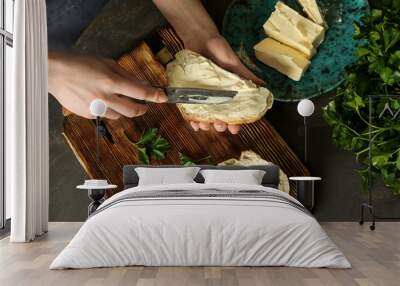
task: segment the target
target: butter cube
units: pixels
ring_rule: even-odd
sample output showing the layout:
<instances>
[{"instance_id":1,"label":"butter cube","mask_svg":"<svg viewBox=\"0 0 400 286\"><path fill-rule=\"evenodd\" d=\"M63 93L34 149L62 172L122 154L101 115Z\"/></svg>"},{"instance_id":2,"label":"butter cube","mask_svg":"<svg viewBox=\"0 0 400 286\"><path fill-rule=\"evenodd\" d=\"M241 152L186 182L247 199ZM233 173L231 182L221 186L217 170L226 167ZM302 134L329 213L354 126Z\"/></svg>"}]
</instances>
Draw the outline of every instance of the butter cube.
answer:
<instances>
[{"instance_id":1,"label":"butter cube","mask_svg":"<svg viewBox=\"0 0 400 286\"><path fill-rule=\"evenodd\" d=\"M318 24L322 26L327 27L326 23L319 7L316 0L298 0L299 4L302 6L304 11L311 20Z\"/></svg>"},{"instance_id":2,"label":"butter cube","mask_svg":"<svg viewBox=\"0 0 400 286\"><path fill-rule=\"evenodd\" d=\"M267 21L263 26L264 29L267 35L272 38L298 50L305 54L310 59L316 52L316 48L323 42L324 37L325 28L317 24L302 16L296 11L279 1L275 6L275 10Z\"/></svg>"},{"instance_id":3,"label":"butter cube","mask_svg":"<svg viewBox=\"0 0 400 286\"><path fill-rule=\"evenodd\" d=\"M299 51L288 46L284 45L277 41L271 38L266 38L254 46L255 54L258 60L284 74L295 81L299 81L302 77L304 73L310 65L310 61Z\"/></svg>"}]
</instances>

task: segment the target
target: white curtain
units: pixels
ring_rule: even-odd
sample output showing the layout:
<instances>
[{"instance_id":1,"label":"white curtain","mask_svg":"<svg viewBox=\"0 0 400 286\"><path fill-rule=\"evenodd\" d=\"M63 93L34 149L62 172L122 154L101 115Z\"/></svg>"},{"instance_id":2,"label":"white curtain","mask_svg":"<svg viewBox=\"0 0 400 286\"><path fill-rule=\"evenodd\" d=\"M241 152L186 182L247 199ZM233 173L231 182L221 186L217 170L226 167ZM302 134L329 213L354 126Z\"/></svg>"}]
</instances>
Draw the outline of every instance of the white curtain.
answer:
<instances>
[{"instance_id":1,"label":"white curtain","mask_svg":"<svg viewBox=\"0 0 400 286\"><path fill-rule=\"evenodd\" d=\"M48 101L47 78L47 29L45 0L17 0L15 3L14 46L13 50L15 63L13 73L13 91L6 101L6 187L11 189L11 233L10 242L26 242L30 241L46 232L48 228L48 186L49 182L48 157Z\"/></svg>"}]
</instances>

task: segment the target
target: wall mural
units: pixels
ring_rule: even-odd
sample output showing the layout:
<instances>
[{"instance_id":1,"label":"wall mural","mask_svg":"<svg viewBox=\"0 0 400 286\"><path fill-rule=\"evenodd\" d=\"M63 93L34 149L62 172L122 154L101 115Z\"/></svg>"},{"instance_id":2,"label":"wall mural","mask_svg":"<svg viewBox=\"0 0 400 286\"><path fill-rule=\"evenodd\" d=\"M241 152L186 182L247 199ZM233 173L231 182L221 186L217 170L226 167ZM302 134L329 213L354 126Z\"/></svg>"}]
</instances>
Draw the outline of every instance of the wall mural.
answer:
<instances>
[{"instance_id":1,"label":"wall mural","mask_svg":"<svg viewBox=\"0 0 400 286\"><path fill-rule=\"evenodd\" d=\"M366 125L361 124L366 117L366 93L380 93L398 93L398 74L396 70L398 45L395 22L399 19L396 15L382 15L380 8L384 3L372 1L370 12L366 13L367 0L318 1L324 11L328 10L326 23L313 14L301 13L325 29L316 27L311 46L303 43L295 48L301 50L301 67L291 66L291 71L286 71L268 59L282 49L288 54L297 55L284 32L277 34L271 27L285 17L285 12L302 10L299 3L312 1L286 1L278 6L278 17L271 15L276 9L277 0L227 0L221 1L203 0L203 4L221 30L225 38L244 64L255 74L266 81L265 87L275 96L272 109L269 92L263 91L265 100L252 111L252 115L238 123L244 123L240 134L220 133L213 130L194 132L187 120L198 117L200 110L178 108L175 104L150 104L146 115L132 118L124 117L117 120L102 119L100 125L104 136L98 139L100 157L97 159L96 121L77 116L64 109L64 117L60 113L60 99L55 91L50 99L51 192L50 215L52 220L80 220L85 217L86 193L77 191L76 187L88 178L105 179L120 187L107 195L122 190L122 167L127 164L147 164L151 165L170 164L243 164L272 162L280 166L283 171L281 185L283 190L287 191L287 176L298 176L311 174L323 178L318 187L315 214L318 219L359 219L359 203L363 196L355 169L359 167L352 154L341 150L353 150L361 162L367 153L365 143ZM91 58L94 65L105 58L113 59L133 77L157 87L166 87L168 74L167 65L182 54L183 44L152 1L138 0L66 1L47 1L49 52L58 51L67 67L73 64L81 85L93 81L88 63L81 62ZM389 123L388 119L393 112L392 132L385 127L374 130L377 135L374 171L377 176L384 176L398 194L398 179L392 179L396 165L397 123L400 117L398 101L381 101L373 105L381 112L388 103L381 121ZM360 39L392 45L382 59L390 65L371 64L377 69L365 74L368 58L372 59L369 47L356 48L360 40L351 38L354 29ZM315 112L307 123L310 132L304 134L303 118L296 111L297 100L314 96ZM343 66L354 61L360 61L348 74L338 94L322 113L321 109L334 92L318 97L339 85L344 78ZM386 213L397 213L391 192L378 192ZM57 88L66 88L73 75L63 69ZM359 21L362 14L369 15L374 19L367 25L353 26L353 20ZM234 118L227 112L211 112L200 117L222 115L232 122ZM387 26L386 38L380 36L377 23ZM79 100L79 92L70 87L69 97ZM90 100L78 105L88 113ZM331 145L330 131L333 130L333 140L340 148ZM309 144L308 160L302 149ZM175 76L172 81L178 85L181 78ZM327 9L327 5L333 5L336 9ZM362 84L377 81L377 85ZM370 33L374 39L365 39ZM295 192L295 186L291 184L291 191ZM73 57L74 51L81 56ZM391 21L383 21L389 16ZM339 180L341 188L336 187ZM343 212L336 212L339 207Z\"/></svg>"},{"instance_id":2,"label":"wall mural","mask_svg":"<svg viewBox=\"0 0 400 286\"><path fill-rule=\"evenodd\" d=\"M100 139L100 163L96 158L96 139L94 122L66 112L63 134L78 160L91 178L104 178L113 183L122 186L121 170L125 164L187 164L191 162L207 164L217 164L231 158L239 157L242 151L251 150L266 160L278 164L288 176L301 174L306 176L308 172L302 162L265 118L251 124L245 125L239 134L219 133L214 131L204 132L194 132L182 117L176 105L168 104L152 104L144 116L132 119L128 118L121 118L117 120L103 120L106 129L105 136ZM117 61L121 66L141 80L145 80L156 86L165 86L167 82L165 69L146 43L142 43L132 51L121 56ZM160 31L161 38L171 54L181 49L182 44L173 31L167 28Z\"/></svg>"}]
</instances>

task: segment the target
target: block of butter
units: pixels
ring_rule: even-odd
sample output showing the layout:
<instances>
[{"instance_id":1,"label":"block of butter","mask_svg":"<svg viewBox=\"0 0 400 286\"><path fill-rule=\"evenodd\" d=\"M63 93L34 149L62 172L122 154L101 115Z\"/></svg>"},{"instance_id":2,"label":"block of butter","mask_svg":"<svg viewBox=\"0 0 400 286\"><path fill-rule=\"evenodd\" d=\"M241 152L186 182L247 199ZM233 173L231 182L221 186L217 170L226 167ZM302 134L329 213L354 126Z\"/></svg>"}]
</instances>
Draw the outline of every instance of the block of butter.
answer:
<instances>
[{"instance_id":1,"label":"block of butter","mask_svg":"<svg viewBox=\"0 0 400 286\"><path fill-rule=\"evenodd\" d=\"M294 10L283 3L278 1L275 7L275 10L267 21L263 26L265 31L268 36L300 51L310 58L316 53L316 48L323 42L325 29L321 26L304 17Z\"/></svg>"},{"instance_id":2,"label":"block of butter","mask_svg":"<svg viewBox=\"0 0 400 286\"><path fill-rule=\"evenodd\" d=\"M284 74L290 78L296 81L300 80L310 64L310 60L305 57L305 55L297 50L283 44L271 38L266 38L254 46L255 54L258 60Z\"/></svg>"},{"instance_id":3,"label":"block of butter","mask_svg":"<svg viewBox=\"0 0 400 286\"><path fill-rule=\"evenodd\" d=\"M304 11L311 20L318 24L322 26L327 27L326 23L319 7L316 0L298 0L298 1L303 8Z\"/></svg>"}]
</instances>

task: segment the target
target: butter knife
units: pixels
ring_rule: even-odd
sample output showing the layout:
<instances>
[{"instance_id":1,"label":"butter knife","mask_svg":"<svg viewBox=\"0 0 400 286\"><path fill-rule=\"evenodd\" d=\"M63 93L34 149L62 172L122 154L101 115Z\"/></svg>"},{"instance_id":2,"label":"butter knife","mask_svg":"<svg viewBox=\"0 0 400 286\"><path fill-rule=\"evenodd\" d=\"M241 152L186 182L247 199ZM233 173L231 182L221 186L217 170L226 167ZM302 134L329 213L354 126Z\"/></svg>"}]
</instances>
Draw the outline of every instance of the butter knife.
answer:
<instances>
[{"instance_id":1,"label":"butter knife","mask_svg":"<svg viewBox=\"0 0 400 286\"><path fill-rule=\"evenodd\" d=\"M196 88L182 88L168 87L163 89L167 95L168 99L167 103L171 103L196 104L218 104L227 102L237 95L238 91L226 90L215 90Z\"/></svg>"}]
</instances>

